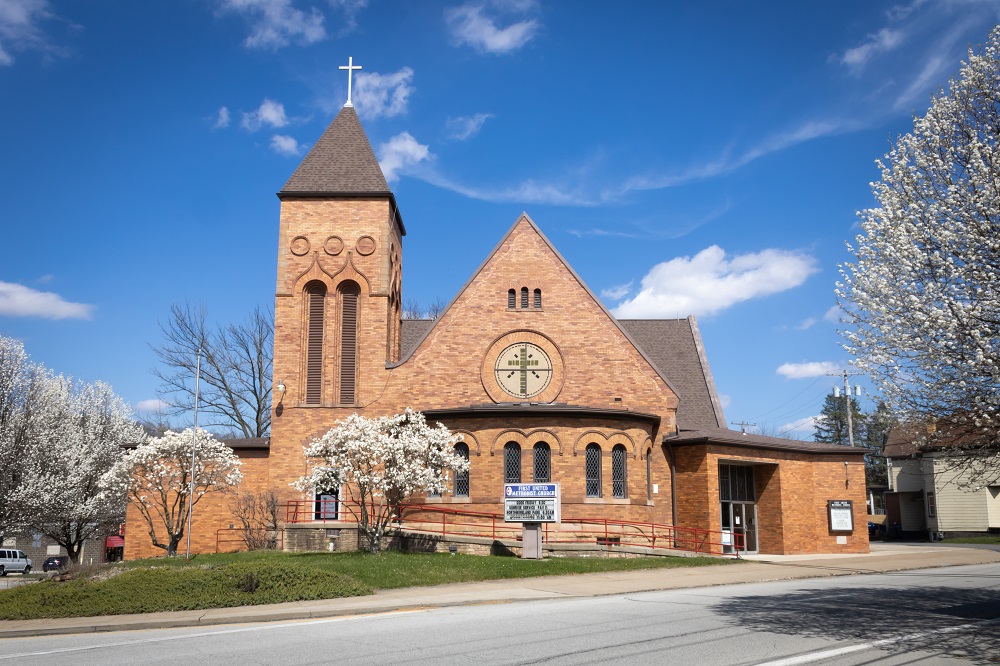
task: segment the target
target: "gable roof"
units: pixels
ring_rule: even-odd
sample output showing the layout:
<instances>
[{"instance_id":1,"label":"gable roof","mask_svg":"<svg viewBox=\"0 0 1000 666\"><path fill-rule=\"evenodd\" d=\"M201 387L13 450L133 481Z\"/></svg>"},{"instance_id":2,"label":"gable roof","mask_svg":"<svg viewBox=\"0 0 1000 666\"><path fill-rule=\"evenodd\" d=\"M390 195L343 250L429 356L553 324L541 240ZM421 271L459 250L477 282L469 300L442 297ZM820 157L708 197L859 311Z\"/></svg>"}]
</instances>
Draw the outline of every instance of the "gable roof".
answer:
<instances>
[{"instance_id":1,"label":"gable roof","mask_svg":"<svg viewBox=\"0 0 1000 666\"><path fill-rule=\"evenodd\" d=\"M668 387L680 398L679 394L659 367L642 349L590 289L530 217L526 212L522 212L493 249L451 300L440 314L414 343L408 354L405 347L401 350L401 357L399 362L388 367L393 367L404 364L438 323L453 306L495 256L522 222L528 224L548 249L599 308L619 330Z\"/></svg>"},{"instance_id":2,"label":"gable roof","mask_svg":"<svg viewBox=\"0 0 1000 666\"><path fill-rule=\"evenodd\" d=\"M376 195L393 197L389 187L354 108L344 106L303 160L278 194L279 198L286 196Z\"/></svg>"},{"instance_id":3,"label":"gable roof","mask_svg":"<svg viewBox=\"0 0 1000 666\"><path fill-rule=\"evenodd\" d=\"M619 325L630 334L633 340L650 359L666 374L678 392L679 403L676 415L678 430L726 429L726 422L705 353L695 319L691 316L685 319L645 320L618 320Z\"/></svg>"}]
</instances>

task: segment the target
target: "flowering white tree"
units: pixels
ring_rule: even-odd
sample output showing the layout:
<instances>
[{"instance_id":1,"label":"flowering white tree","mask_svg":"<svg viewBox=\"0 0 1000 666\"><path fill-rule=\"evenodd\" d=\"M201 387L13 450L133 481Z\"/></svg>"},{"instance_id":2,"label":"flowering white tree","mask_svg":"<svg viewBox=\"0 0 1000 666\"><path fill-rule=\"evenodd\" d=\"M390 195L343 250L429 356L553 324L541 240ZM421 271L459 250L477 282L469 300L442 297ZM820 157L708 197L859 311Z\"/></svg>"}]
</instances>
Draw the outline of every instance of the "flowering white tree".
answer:
<instances>
[{"instance_id":1,"label":"flowering white tree","mask_svg":"<svg viewBox=\"0 0 1000 666\"><path fill-rule=\"evenodd\" d=\"M946 442L975 485L990 485L1000 474L1000 203L1000 29L994 28L984 49L972 52L948 91L936 94L926 115L914 119L914 131L899 138L890 152L878 162L882 179L871 186L880 206L859 212L863 232L851 249L858 261L843 265L837 293L853 327L842 334L857 366L869 372L896 416L905 421L938 421L937 435L923 443Z\"/></svg>"},{"instance_id":2,"label":"flowering white tree","mask_svg":"<svg viewBox=\"0 0 1000 666\"><path fill-rule=\"evenodd\" d=\"M454 453L454 445L461 440L461 435L454 435L440 423L433 427L428 426L422 413L407 409L404 414L371 418L352 414L305 448L305 455L316 462L309 475L301 478L295 485L302 492L313 493L318 489L344 488L347 495L346 506L358 523L359 534L367 541L369 551L374 554L379 553L382 538L389 530L396 510L416 492L440 493L448 489L449 471L457 473L468 470L469 460Z\"/></svg>"},{"instance_id":3,"label":"flowering white tree","mask_svg":"<svg viewBox=\"0 0 1000 666\"><path fill-rule=\"evenodd\" d=\"M37 405L31 414L28 445L21 461L21 480L14 499L24 513L26 523L31 530L48 536L65 548L71 561L78 562L84 542L96 536L101 537L125 518L125 497L120 491L100 485L101 478L125 455L124 445L137 443L144 438L143 428L133 420L130 408L104 382L88 383L57 376L45 375L41 378Z\"/></svg>"},{"instance_id":4,"label":"flowering white tree","mask_svg":"<svg viewBox=\"0 0 1000 666\"><path fill-rule=\"evenodd\" d=\"M21 482L22 468L28 445L28 428L31 413L37 401L40 369L30 362L21 342L0 335L0 544L6 535L21 531L24 527L24 512L14 499Z\"/></svg>"},{"instance_id":5,"label":"flowering white tree","mask_svg":"<svg viewBox=\"0 0 1000 666\"><path fill-rule=\"evenodd\" d=\"M150 439L127 454L104 479L103 485L126 493L129 501L145 520L153 546L166 550L168 556L176 555L178 545L184 537L189 504L196 505L208 492L229 490L241 483L240 461L232 449L217 440L209 433L203 430L186 429L182 432L169 431L161 437ZM194 450L194 496L190 497L192 461L192 446Z\"/></svg>"}]
</instances>

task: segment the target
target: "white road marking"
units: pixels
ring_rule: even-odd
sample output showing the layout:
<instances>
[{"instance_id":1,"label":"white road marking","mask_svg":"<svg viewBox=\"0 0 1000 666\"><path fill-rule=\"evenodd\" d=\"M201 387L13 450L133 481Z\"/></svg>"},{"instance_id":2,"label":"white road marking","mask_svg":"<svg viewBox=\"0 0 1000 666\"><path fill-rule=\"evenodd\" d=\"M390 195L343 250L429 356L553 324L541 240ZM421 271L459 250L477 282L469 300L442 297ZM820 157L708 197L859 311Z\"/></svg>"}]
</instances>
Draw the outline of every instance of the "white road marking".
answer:
<instances>
[{"instance_id":1,"label":"white road marking","mask_svg":"<svg viewBox=\"0 0 1000 666\"><path fill-rule=\"evenodd\" d=\"M761 663L755 666L792 666L811 663L835 657L871 649L875 649L894 644L942 634L954 633L988 624L1000 623L1000 619L994 619L962 625L900 636L827 650Z\"/></svg>"},{"instance_id":2,"label":"white road marking","mask_svg":"<svg viewBox=\"0 0 1000 666\"><path fill-rule=\"evenodd\" d=\"M5 655L0 655L0 661L36 656L40 656L142 645L202 637L262 631L284 628L290 626L304 626L325 624L362 619L381 619L393 617L402 614L424 612L428 609L416 609L361 615L346 616L314 620L298 621L294 620L282 621L240 628L205 631L192 634L187 633L182 635L152 638L132 641L111 642L93 645ZM178 627L168 629L184 629Z\"/></svg>"}]
</instances>

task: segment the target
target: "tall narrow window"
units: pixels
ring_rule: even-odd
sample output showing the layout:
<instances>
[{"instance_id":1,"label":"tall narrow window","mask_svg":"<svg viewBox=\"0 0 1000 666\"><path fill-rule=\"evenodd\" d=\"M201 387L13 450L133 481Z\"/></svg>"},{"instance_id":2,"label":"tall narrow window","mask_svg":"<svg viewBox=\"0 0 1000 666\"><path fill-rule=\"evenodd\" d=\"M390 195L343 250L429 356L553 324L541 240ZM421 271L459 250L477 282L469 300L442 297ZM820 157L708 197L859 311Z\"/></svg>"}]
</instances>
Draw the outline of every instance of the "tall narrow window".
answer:
<instances>
[{"instance_id":1,"label":"tall narrow window","mask_svg":"<svg viewBox=\"0 0 1000 666\"><path fill-rule=\"evenodd\" d=\"M542 295L541 290L536 288L534 291L533 307L539 310L542 306Z\"/></svg>"},{"instance_id":2,"label":"tall narrow window","mask_svg":"<svg viewBox=\"0 0 1000 666\"><path fill-rule=\"evenodd\" d=\"M521 448L516 442L508 442L504 447L504 483L521 483Z\"/></svg>"},{"instance_id":3,"label":"tall narrow window","mask_svg":"<svg viewBox=\"0 0 1000 666\"><path fill-rule=\"evenodd\" d=\"M307 331L305 369L305 404L320 404L322 399L323 339L325 312L326 286L320 282L311 282L305 286L305 296L307 311Z\"/></svg>"},{"instance_id":4,"label":"tall narrow window","mask_svg":"<svg viewBox=\"0 0 1000 666\"><path fill-rule=\"evenodd\" d=\"M601 449L599 445L595 443L587 444L585 456L586 497L601 497Z\"/></svg>"},{"instance_id":5,"label":"tall narrow window","mask_svg":"<svg viewBox=\"0 0 1000 666\"><path fill-rule=\"evenodd\" d=\"M647 500L652 501L652 488L651 465L651 459L652 451L650 448L646 453L646 478Z\"/></svg>"},{"instance_id":6,"label":"tall narrow window","mask_svg":"<svg viewBox=\"0 0 1000 666\"><path fill-rule=\"evenodd\" d=\"M354 282L349 281L341 284L338 290L341 297L341 328L339 404L354 404L356 400L357 354L358 302L361 288Z\"/></svg>"},{"instance_id":7,"label":"tall narrow window","mask_svg":"<svg viewBox=\"0 0 1000 666\"><path fill-rule=\"evenodd\" d=\"M510 309L514 309L516 306L516 293L515 289L511 288L508 292L508 298L507 307Z\"/></svg>"},{"instance_id":8,"label":"tall narrow window","mask_svg":"<svg viewBox=\"0 0 1000 666\"><path fill-rule=\"evenodd\" d=\"M469 470L454 473L454 496L459 497L468 497L470 493ZM468 461L469 459L469 448L467 444L459 442L454 448L454 453Z\"/></svg>"},{"instance_id":9,"label":"tall narrow window","mask_svg":"<svg viewBox=\"0 0 1000 666\"><path fill-rule=\"evenodd\" d=\"M551 481L550 447L547 443L539 442L534 445L533 450L533 481L536 483L547 483Z\"/></svg>"},{"instance_id":10,"label":"tall narrow window","mask_svg":"<svg viewBox=\"0 0 1000 666\"><path fill-rule=\"evenodd\" d=\"M612 462L612 496L615 498L627 498L627 486L626 463L627 453L624 445L619 444L613 447L611 460Z\"/></svg>"},{"instance_id":11,"label":"tall narrow window","mask_svg":"<svg viewBox=\"0 0 1000 666\"><path fill-rule=\"evenodd\" d=\"M529 306L529 292L527 287L521 287L521 308L526 310Z\"/></svg>"}]
</instances>

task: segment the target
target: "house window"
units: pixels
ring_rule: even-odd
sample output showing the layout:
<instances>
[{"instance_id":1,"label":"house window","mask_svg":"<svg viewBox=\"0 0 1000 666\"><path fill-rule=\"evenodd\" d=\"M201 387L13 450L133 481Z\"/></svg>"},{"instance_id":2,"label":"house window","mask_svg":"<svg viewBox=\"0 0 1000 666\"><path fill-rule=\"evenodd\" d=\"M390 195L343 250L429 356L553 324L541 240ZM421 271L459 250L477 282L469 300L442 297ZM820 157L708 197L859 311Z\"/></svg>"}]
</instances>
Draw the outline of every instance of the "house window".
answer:
<instances>
[{"instance_id":1,"label":"house window","mask_svg":"<svg viewBox=\"0 0 1000 666\"><path fill-rule=\"evenodd\" d=\"M526 310L529 306L529 292L527 287L521 287L521 308Z\"/></svg>"},{"instance_id":2,"label":"house window","mask_svg":"<svg viewBox=\"0 0 1000 666\"><path fill-rule=\"evenodd\" d=\"M305 404L320 404L322 400L323 338L326 286L320 282L311 282L305 286L305 297L307 313L306 367L305 398Z\"/></svg>"},{"instance_id":3,"label":"house window","mask_svg":"<svg viewBox=\"0 0 1000 666\"><path fill-rule=\"evenodd\" d=\"M534 297L533 304L534 308L539 309L542 307L542 294L541 290L536 288L534 291Z\"/></svg>"},{"instance_id":4,"label":"house window","mask_svg":"<svg viewBox=\"0 0 1000 666\"><path fill-rule=\"evenodd\" d=\"M936 517L936 501L935 494L931 492L926 494L926 503L927 513L928 517Z\"/></svg>"},{"instance_id":5,"label":"house window","mask_svg":"<svg viewBox=\"0 0 1000 666\"><path fill-rule=\"evenodd\" d=\"M340 381L339 404L354 404L356 400L358 305L360 288L356 282L348 281L341 284L338 290L341 297L341 334Z\"/></svg>"},{"instance_id":6,"label":"house window","mask_svg":"<svg viewBox=\"0 0 1000 666\"><path fill-rule=\"evenodd\" d=\"M585 461L586 497L601 497L601 448L597 443L592 443L587 445L585 453Z\"/></svg>"},{"instance_id":7,"label":"house window","mask_svg":"<svg viewBox=\"0 0 1000 666\"><path fill-rule=\"evenodd\" d=\"M454 495L457 497L468 497L470 489L469 472L467 468L464 472L455 472L454 485ZM469 459L469 448L467 444L463 443L457 443L454 448L454 453L468 461Z\"/></svg>"},{"instance_id":8,"label":"house window","mask_svg":"<svg viewBox=\"0 0 1000 666\"><path fill-rule=\"evenodd\" d=\"M626 449L624 445L618 444L612 448L612 494L614 498L627 498L626 457Z\"/></svg>"},{"instance_id":9,"label":"house window","mask_svg":"<svg viewBox=\"0 0 1000 666\"><path fill-rule=\"evenodd\" d=\"M533 481L536 483L547 483L551 481L550 458L550 448L548 444L540 442L534 445L533 450Z\"/></svg>"},{"instance_id":10,"label":"house window","mask_svg":"<svg viewBox=\"0 0 1000 666\"><path fill-rule=\"evenodd\" d=\"M521 450L519 445L514 442L508 442L504 447L504 483L521 483Z\"/></svg>"},{"instance_id":11,"label":"house window","mask_svg":"<svg viewBox=\"0 0 1000 666\"><path fill-rule=\"evenodd\" d=\"M516 290L512 288L508 290L508 297L507 306L510 310L516 308Z\"/></svg>"}]
</instances>

